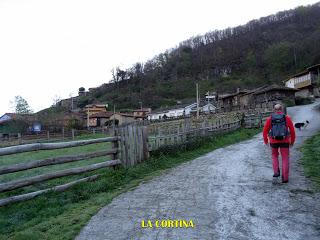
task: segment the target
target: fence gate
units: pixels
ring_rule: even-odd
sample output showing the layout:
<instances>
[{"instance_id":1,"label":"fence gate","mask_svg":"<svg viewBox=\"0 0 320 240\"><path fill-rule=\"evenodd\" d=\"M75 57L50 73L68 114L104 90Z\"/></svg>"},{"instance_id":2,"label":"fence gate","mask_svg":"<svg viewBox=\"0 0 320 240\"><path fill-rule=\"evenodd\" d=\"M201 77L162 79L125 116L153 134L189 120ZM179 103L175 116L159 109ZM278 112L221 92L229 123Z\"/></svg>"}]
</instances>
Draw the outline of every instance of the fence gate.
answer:
<instances>
[{"instance_id":1,"label":"fence gate","mask_svg":"<svg viewBox=\"0 0 320 240\"><path fill-rule=\"evenodd\" d=\"M134 124L131 124L117 129L116 135L120 136L120 152L121 156L120 158L123 166L127 167L132 166L145 160L149 157L148 142L148 137L147 128L148 127Z\"/></svg>"}]
</instances>

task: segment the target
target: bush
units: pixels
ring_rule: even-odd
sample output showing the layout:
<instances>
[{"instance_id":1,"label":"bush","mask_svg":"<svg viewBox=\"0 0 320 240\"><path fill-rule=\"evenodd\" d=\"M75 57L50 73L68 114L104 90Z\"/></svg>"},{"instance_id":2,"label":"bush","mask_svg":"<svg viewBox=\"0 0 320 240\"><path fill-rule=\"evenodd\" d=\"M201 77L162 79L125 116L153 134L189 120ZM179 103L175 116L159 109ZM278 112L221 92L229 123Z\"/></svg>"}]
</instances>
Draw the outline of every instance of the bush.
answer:
<instances>
[{"instance_id":1,"label":"bush","mask_svg":"<svg viewBox=\"0 0 320 240\"><path fill-rule=\"evenodd\" d=\"M71 118L73 119L69 119L67 123L67 128L70 129L75 129L79 130L83 129L83 125L80 120L76 119L77 118Z\"/></svg>"},{"instance_id":2,"label":"bush","mask_svg":"<svg viewBox=\"0 0 320 240\"><path fill-rule=\"evenodd\" d=\"M294 99L284 99L283 102L285 107L289 107L297 105L296 104Z\"/></svg>"},{"instance_id":3,"label":"bush","mask_svg":"<svg viewBox=\"0 0 320 240\"><path fill-rule=\"evenodd\" d=\"M309 104L313 102L313 99L310 97L305 97L307 98L301 97L296 97L295 100L295 104L298 105L304 105Z\"/></svg>"},{"instance_id":4,"label":"bush","mask_svg":"<svg viewBox=\"0 0 320 240\"><path fill-rule=\"evenodd\" d=\"M83 96L79 98L78 104L77 104L79 108L83 108L87 105L93 103L94 99L91 97L87 96Z\"/></svg>"}]
</instances>

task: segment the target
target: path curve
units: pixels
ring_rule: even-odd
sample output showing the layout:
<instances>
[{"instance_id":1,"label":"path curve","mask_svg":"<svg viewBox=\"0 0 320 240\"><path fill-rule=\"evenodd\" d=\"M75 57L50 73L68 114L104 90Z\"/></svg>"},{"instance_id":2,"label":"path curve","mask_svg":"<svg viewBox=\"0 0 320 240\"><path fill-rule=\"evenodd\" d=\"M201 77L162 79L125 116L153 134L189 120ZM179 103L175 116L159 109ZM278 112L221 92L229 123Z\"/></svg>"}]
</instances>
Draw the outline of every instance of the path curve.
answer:
<instances>
[{"instance_id":1,"label":"path curve","mask_svg":"<svg viewBox=\"0 0 320 240\"><path fill-rule=\"evenodd\" d=\"M301 156L297 149L305 139L320 129L320 114L313 109L319 102L315 104L289 108L288 112L295 122L309 120L310 124L306 130L297 131L297 144L291 151L290 180L289 184L275 186L271 185L272 173L270 154L270 149L263 145L262 135L260 134L249 140L216 150L194 160L183 164L163 175L155 178L149 182L140 184L136 189L120 195L96 214L82 230L76 240L101 239L110 239L114 240L129 239L236 239L288 239L292 240L299 239L315 240L320 238L320 194L309 193L310 183L303 175L302 168L298 161ZM191 219L195 224L195 228L141 228L141 221L149 219L153 221L160 219Z\"/></svg>"}]
</instances>

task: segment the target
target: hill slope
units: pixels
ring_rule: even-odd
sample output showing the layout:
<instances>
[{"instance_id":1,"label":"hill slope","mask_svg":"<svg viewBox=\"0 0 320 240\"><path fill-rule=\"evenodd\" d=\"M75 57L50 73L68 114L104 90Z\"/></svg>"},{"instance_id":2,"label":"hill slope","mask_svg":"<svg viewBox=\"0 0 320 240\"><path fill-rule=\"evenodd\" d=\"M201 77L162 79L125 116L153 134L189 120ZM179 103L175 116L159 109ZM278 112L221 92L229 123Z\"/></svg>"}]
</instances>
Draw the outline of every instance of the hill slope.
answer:
<instances>
[{"instance_id":1,"label":"hill slope","mask_svg":"<svg viewBox=\"0 0 320 240\"><path fill-rule=\"evenodd\" d=\"M285 11L249 22L245 25L221 30L212 31L200 36L193 37L181 43L178 47L159 54L145 63L137 63L128 69L115 68L112 81L99 87L89 95L80 99L79 106L94 102L108 102L111 106L114 102L118 108L134 108L140 106L139 101L145 106L156 108L162 106L175 104L177 100L194 98L195 92L195 82L200 83L200 90L202 95L209 90L222 91L231 91L238 87L251 88L258 85L273 83L281 84L288 76L302 70L306 67L320 62L320 3L305 7L299 7L293 10Z\"/></svg>"}]
</instances>

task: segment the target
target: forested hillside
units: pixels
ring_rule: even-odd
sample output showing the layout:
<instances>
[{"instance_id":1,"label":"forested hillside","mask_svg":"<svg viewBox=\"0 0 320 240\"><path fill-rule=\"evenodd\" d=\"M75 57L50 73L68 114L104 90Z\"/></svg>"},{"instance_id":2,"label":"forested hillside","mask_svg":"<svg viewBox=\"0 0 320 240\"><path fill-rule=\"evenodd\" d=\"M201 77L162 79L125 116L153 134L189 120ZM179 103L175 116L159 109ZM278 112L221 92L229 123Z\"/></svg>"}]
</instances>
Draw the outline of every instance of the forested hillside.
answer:
<instances>
[{"instance_id":1,"label":"forested hillside","mask_svg":"<svg viewBox=\"0 0 320 240\"><path fill-rule=\"evenodd\" d=\"M199 82L201 95L209 90L222 92L235 90L237 87L250 88L265 84L274 83L282 84L283 80L313 64L320 63L320 2L311 6L297 8L293 10L285 11L273 15L250 21L246 25L220 30L212 31L200 36L193 37L181 43L176 47L158 55L144 63L137 63L128 69L115 68L113 72L113 78L110 83L102 85L91 94L80 99L79 104L83 105L94 102L107 102L111 104L115 103L118 108L134 108L140 106L140 102L145 106L149 106L153 108L175 104L177 100L192 98L195 94L195 82Z\"/></svg>"}]
</instances>

